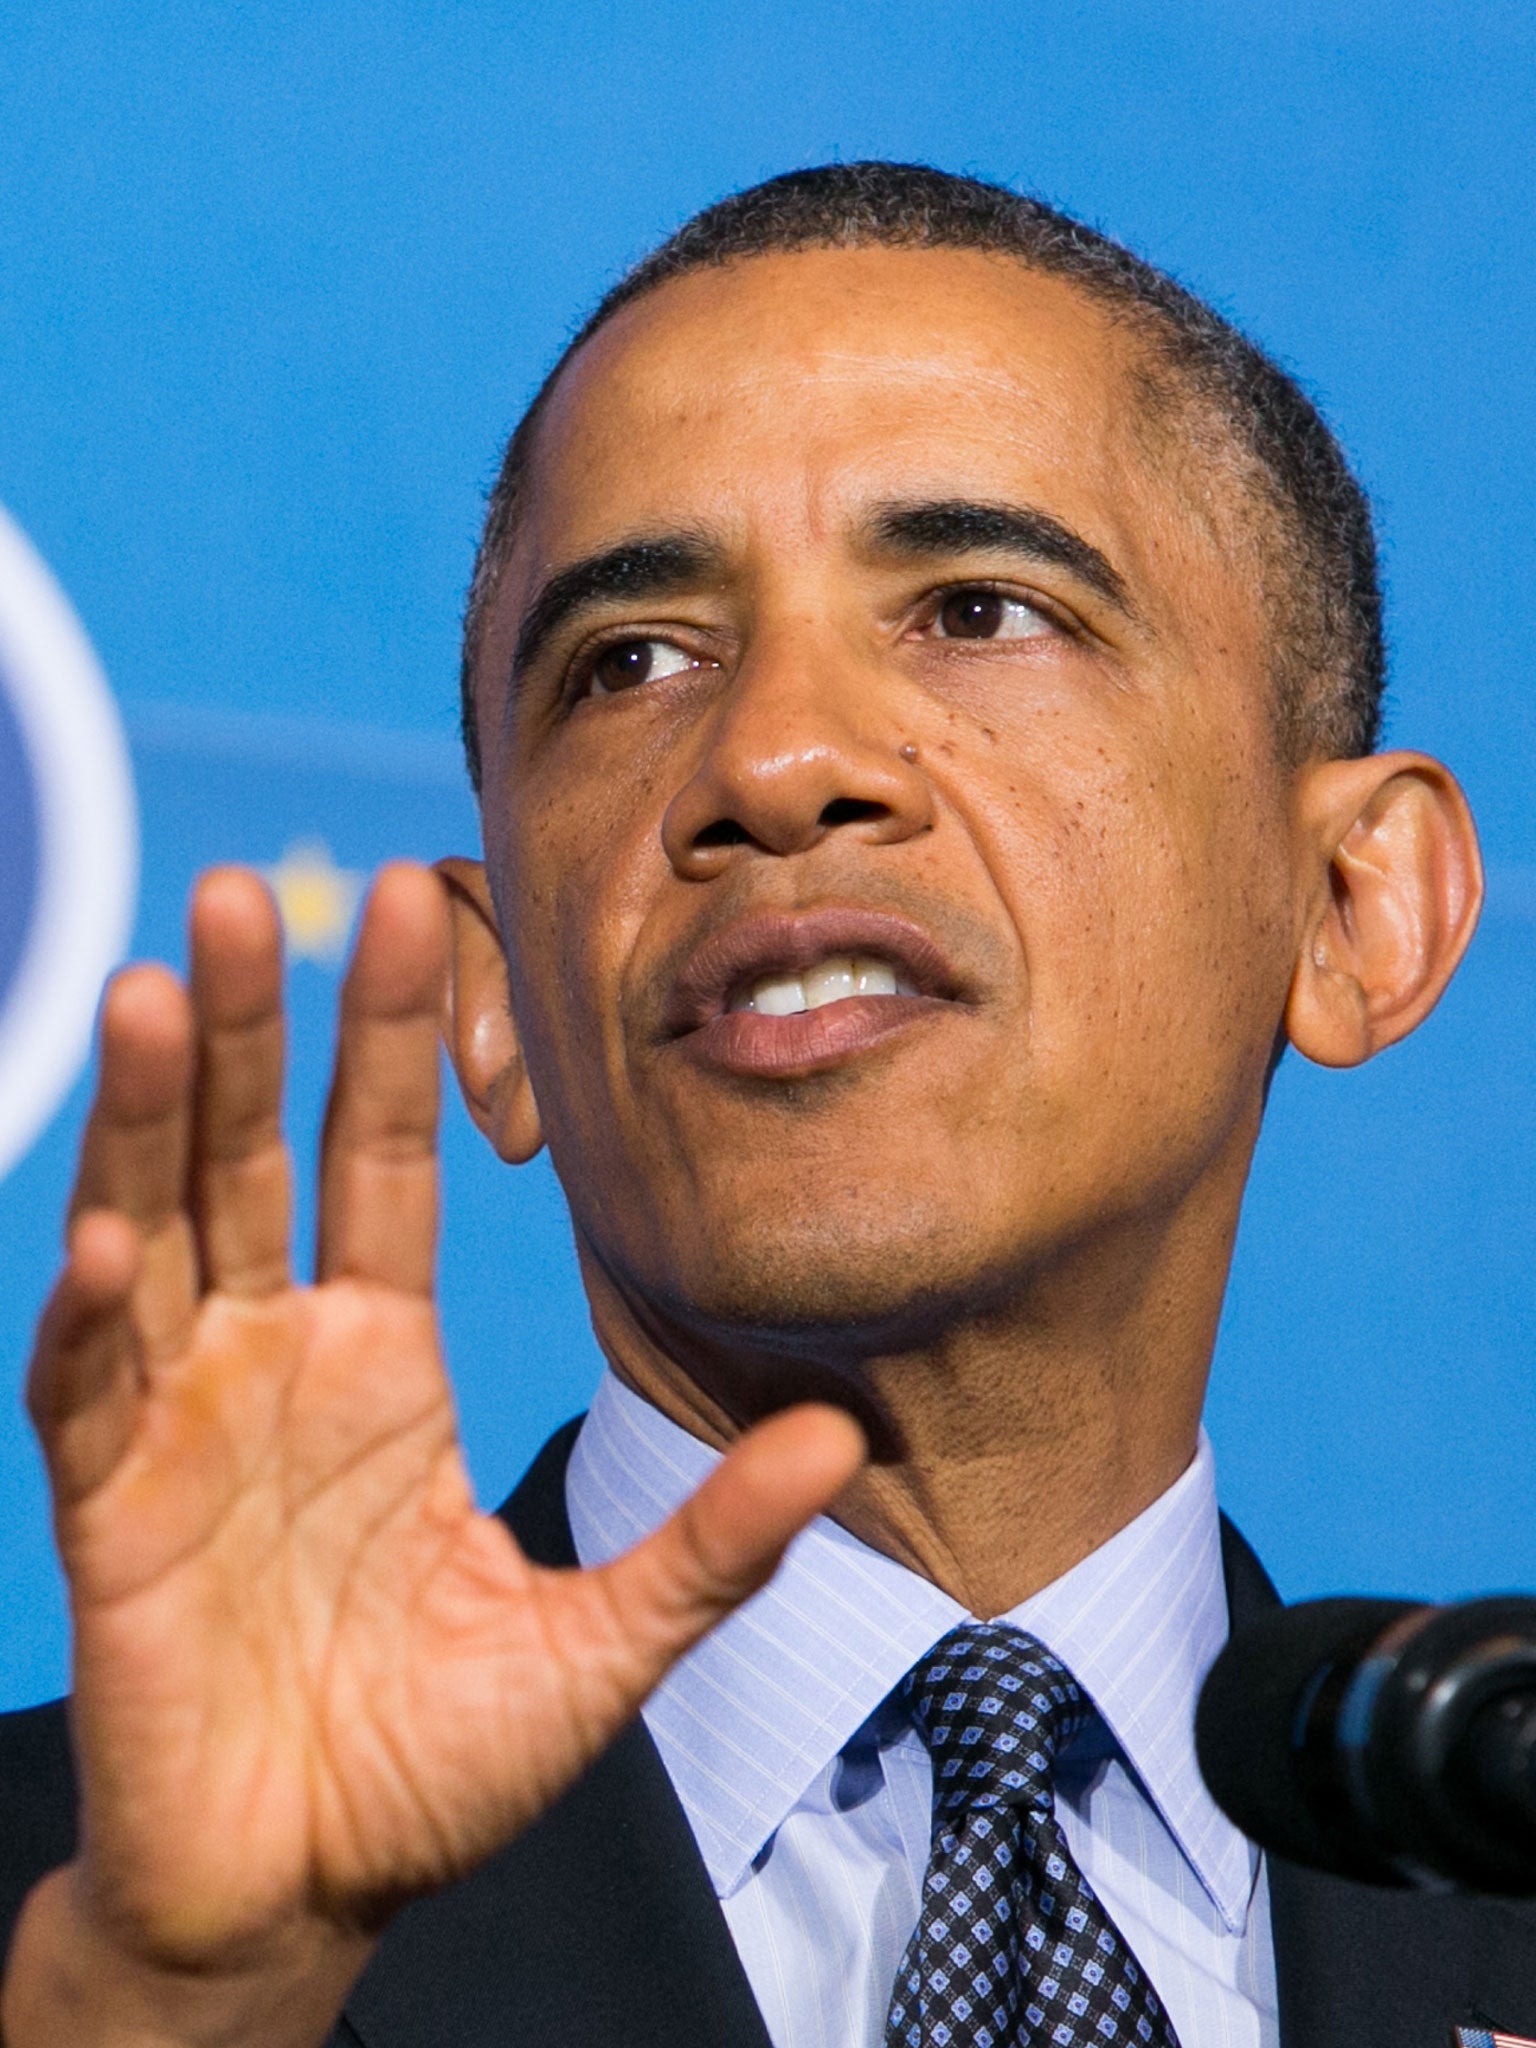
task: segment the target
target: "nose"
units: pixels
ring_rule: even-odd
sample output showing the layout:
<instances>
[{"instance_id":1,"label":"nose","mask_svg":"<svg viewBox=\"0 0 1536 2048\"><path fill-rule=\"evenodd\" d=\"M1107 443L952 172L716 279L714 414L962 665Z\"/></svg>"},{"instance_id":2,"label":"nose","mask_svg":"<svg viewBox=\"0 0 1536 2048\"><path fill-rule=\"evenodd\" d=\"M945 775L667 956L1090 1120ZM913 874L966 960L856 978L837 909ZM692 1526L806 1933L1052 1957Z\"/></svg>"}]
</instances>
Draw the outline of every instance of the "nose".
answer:
<instances>
[{"instance_id":1,"label":"nose","mask_svg":"<svg viewBox=\"0 0 1536 2048\"><path fill-rule=\"evenodd\" d=\"M850 831L871 844L894 844L928 830L933 823L932 795L915 746L906 740L890 698L892 680L827 653L783 647L753 651L730 679L714 705L697 767L667 807L662 826L663 847L676 874L687 879L707 879L750 852L786 856L809 851L835 831Z\"/></svg>"}]
</instances>

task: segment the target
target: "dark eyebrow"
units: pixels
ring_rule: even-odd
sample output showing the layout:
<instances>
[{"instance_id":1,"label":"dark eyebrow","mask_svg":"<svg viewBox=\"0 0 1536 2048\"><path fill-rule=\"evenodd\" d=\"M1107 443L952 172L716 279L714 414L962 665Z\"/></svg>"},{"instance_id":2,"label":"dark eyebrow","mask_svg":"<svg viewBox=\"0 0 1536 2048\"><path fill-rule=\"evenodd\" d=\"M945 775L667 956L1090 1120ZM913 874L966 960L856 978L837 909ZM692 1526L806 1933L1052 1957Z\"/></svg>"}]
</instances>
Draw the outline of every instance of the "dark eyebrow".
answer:
<instances>
[{"instance_id":1,"label":"dark eyebrow","mask_svg":"<svg viewBox=\"0 0 1536 2048\"><path fill-rule=\"evenodd\" d=\"M1050 514L1031 507L957 499L921 502L898 502L878 507L867 520L867 528L877 547L912 555L961 553L979 549L1003 549L1063 568L1132 619L1137 612L1121 575L1099 549Z\"/></svg>"},{"instance_id":2,"label":"dark eyebrow","mask_svg":"<svg viewBox=\"0 0 1536 2048\"><path fill-rule=\"evenodd\" d=\"M536 591L520 620L512 667L514 685L554 631L584 609L610 599L663 597L718 575L723 551L714 543L697 534L680 532L635 538L576 561L550 575Z\"/></svg>"}]
</instances>

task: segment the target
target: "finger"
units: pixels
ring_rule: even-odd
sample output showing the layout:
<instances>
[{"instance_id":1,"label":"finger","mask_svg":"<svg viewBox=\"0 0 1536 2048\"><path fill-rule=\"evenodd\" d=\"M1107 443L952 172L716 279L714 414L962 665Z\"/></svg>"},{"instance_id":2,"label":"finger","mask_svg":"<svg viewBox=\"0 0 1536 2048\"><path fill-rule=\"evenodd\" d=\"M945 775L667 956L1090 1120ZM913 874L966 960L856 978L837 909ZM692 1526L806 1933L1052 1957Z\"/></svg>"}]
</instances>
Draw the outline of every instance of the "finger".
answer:
<instances>
[{"instance_id":1,"label":"finger","mask_svg":"<svg viewBox=\"0 0 1536 2048\"><path fill-rule=\"evenodd\" d=\"M141 1237L122 1215L94 1210L78 1217L70 1229L67 1263L41 1319L27 1386L28 1407L45 1455L57 1502L64 1507L95 1488L114 1470L131 1436L141 1384L139 1343L129 1304L144 1262Z\"/></svg>"},{"instance_id":2,"label":"finger","mask_svg":"<svg viewBox=\"0 0 1536 2048\"><path fill-rule=\"evenodd\" d=\"M276 907L264 884L249 870L223 868L205 875L195 891L191 915L192 989L198 1051L192 1158L196 1224L205 1286L248 1297L267 1294L288 1285L291 1171L281 1125L284 1048L281 935Z\"/></svg>"},{"instance_id":3,"label":"finger","mask_svg":"<svg viewBox=\"0 0 1536 2048\"><path fill-rule=\"evenodd\" d=\"M170 971L154 964L125 969L109 985L102 1004L97 1092L87 1124L69 1215L72 1221L90 1210L111 1210L133 1225L143 1245L143 1265L134 1305L148 1354L153 1358L177 1350L190 1326L198 1294L197 1254L188 1207L188 1172L194 1062L192 1010L184 988Z\"/></svg>"},{"instance_id":4,"label":"finger","mask_svg":"<svg viewBox=\"0 0 1536 2048\"><path fill-rule=\"evenodd\" d=\"M192 1019L186 993L172 972L153 963L128 967L113 978L104 995L99 1026L99 1068L97 1089L84 1138L71 1215L93 1208L114 1208L149 1235L184 1209L193 1055Z\"/></svg>"},{"instance_id":5,"label":"finger","mask_svg":"<svg viewBox=\"0 0 1536 2048\"><path fill-rule=\"evenodd\" d=\"M436 1135L439 1087L439 1023L448 958L447 911L442 886L427 868L399 862L381 871L369 898L342 994L336 1069L323 1137L318 1268L322 1280L350 1276L429 1295L433 1281L437 1211Z\"/></svg>"},{"instance_id":6,"label":"finger","mask_svg":"<svg viewBox=\"0 0 1536 2048\"><path fill-rule=\"evenodd\" d=\"M674 1660L770 1577L790 1540L816 1515L824 1511L858 1471L867 1454L864 1436L850 1416L829 1406L806 1404L769 1419L743 1438L688 1501L653 1535L603 1570L608 1594L632 1648L639 1654L643 1687L648 1692Z\"/></svg>"}]
</instances>

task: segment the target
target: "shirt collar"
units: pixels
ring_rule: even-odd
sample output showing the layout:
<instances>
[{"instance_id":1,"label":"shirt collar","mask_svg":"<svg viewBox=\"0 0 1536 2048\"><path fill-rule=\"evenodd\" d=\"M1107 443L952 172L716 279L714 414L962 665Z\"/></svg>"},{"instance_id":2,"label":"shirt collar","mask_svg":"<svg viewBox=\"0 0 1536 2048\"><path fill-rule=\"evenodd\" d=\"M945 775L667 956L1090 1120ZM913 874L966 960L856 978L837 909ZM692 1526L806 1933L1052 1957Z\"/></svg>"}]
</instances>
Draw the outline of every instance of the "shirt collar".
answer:
<instances>
[{"instance_id":1,"label":"shirt collar","mask_svg":"<svg viewBox=\"0 0 1536 2048\"><path fill-rule=\"evenodd\" d=\"M679 1662L646 1704L644 1715L690 1820L718 1896L728 1896L742 1882L761 1848L916 1661L967 1614L948 1594L820 1517L794 1541L774 1579ZM1067 1664L1095 1705L1228 1928L1242 1931L1253 1885L1257 1854L1209 1798L1195 1760L1191 1727L1198 1688L1228 1633L1212 1455L1203 1432L1196 1458L1170 1489L1107 1543L1003 1618L1031 1631ZM607 1373L601 1382L572 1454L565 1485L574 1543L582 1564L604 1562L648 1533L702 1481L719 1457Z\"/></svg>"},{"instance_id":2,"label":"shirt collar","mask_svg":"<svg viewBox=\"0 0 1536 2048\"><path fill-rule=\"evenodd\" d=\"M1257 1851L1213 1801L1198 1768L1192 1733L1200 1686L1229 1634L1212 1447L1202 1430L1195 1458L1179 1479L1136 1518L1066 1573L1012 1610L1006 1619L1034 1634L1067 1665L1095 1706L1231 1933L1242 1932L1257 1871Z\"/></svg>"}]
</instances>

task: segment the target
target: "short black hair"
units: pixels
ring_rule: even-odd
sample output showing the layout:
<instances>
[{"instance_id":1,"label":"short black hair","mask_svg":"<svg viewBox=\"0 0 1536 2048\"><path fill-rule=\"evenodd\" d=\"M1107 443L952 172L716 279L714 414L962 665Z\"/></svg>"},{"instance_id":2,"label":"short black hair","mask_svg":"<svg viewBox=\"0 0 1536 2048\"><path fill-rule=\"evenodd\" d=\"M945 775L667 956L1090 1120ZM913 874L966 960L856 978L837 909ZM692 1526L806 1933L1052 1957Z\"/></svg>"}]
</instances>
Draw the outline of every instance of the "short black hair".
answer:
<instances>
[{"instance_id":1,"label":"short black hair","mask_svg":"<svg viewBox=\"0 0 1536 2048\"><path fill-rule=\"evenodd\" d=\"M1128 327L1145 349L1140 391L1153 414L1181 407L1217 427L1227 463L1236 455L1242 481L1269 515L1262 581L1271 613L1277 728L1283 753L1291 760L1368 754L1378 740L1386 664L1377 553L1369 502L1333 432L1300 384L1223 316L1167 274L1073 216L1006 187L919 164L861 161L790 172L735 194L696 215L611 287L563 350L510 438L490 500L466 607L462 669L463 733L471 777L479 788L480 764L475 712L475 669L486 610L513 543L536 431L550 393L570 359L623 308L676 276L757 256L816 248L888 247L973 250L1004 256L1073 285Z\"/></svg>"}]
</instances>

